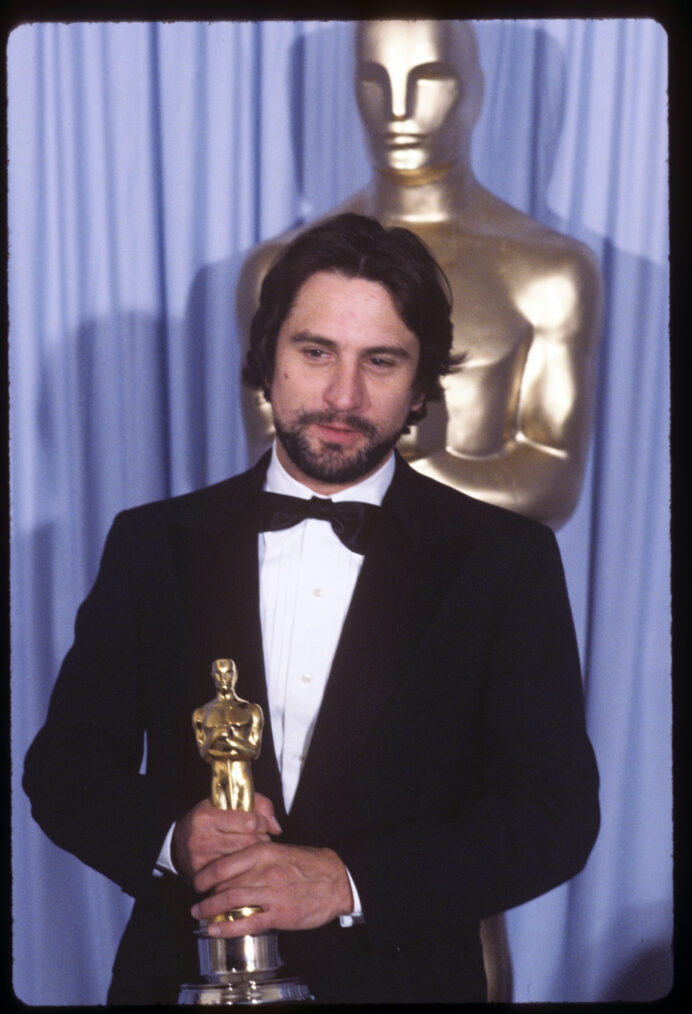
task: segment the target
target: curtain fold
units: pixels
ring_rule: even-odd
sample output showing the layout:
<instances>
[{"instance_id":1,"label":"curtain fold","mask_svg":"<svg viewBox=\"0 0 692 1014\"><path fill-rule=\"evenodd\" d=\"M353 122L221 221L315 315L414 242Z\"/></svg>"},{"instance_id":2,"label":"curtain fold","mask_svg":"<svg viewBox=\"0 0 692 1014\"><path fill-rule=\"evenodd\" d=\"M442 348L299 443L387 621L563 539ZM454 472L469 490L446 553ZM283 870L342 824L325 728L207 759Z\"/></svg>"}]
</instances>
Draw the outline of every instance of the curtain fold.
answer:
<instances>
[{"instance_id":1,"label":"curtain fold","mask_svg":"<svg viewBox=\"0 0 692 1014\"><path fill-rule=\"evenodd\" d=\"M118 509L197 487L243 470L249 462L239 395L241 354L234 313L234 292L241 263L253 244L328 211L365 184L371 175L353 91L352 24L345 22L130 23L23 24L12 32L7 49L9 189L12 777L14 990L27 1005L104 1003L112 959L131 904L113 885L52 845L33 823L20 783L24 752L44 719L50 688L71 640L75 611L93 582L107 528ZM671 985L672 898L668 320L666 36L660 25L648 19L476 22L486 96L472 146L475 174L490 190L543 222L590 245L600 259L606 287L606 316L599 368L597 417L580 505L559 535L583 663L589 729L601 769L603 828L587 867L573 882L508 914L517 1001L645 1000L663 995Z\"/></svg>"}]
</instances>

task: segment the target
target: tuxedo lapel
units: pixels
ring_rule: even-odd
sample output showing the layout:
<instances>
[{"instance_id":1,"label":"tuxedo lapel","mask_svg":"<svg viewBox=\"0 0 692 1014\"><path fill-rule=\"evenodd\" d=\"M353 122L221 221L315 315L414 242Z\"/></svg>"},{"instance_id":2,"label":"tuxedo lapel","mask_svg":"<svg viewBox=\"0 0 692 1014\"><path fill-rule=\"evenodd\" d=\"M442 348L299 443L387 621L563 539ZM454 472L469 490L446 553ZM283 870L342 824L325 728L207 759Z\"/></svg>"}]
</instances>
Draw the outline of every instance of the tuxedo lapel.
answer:
<instances>
[{"instance_id":1,"label":"tuxedo lapel","mask_svg":"<svg viewBox=\"0 0 692 1014\"><path fill-rule=\"evenodd\" d=\"M253 765L255 788L273 800L280 821L283 808L281 782L276 760L270 724L259 613L259 590L256 512L257 497L266 471L266 459L246 476L247 482L238 490L232 487L234 496L225 498L216 523L201 525L179 524L171 525L170 538L189 629L191 652L189 663L194 673L194 708L213 698L215 691L211 675L212 662L217 658L233 658L238 668L237 692L240 697L260 705L265 717L261 755Z\"/></svg>"},{"instance_id":2,"label":"tuxedo lapel","mask_svg":"<svg viewBox=\"0 0 692 1014\"><path fill-rule=\"evenodd\" d=\"M316 797L348 774L349 766L367 753L367 742L377 734L378 723L408 664L459 563L443 541L434 537L434 526L424 515L413 516L408 498L413 472L399 461L397 473L383 505L373 543L364 560L338 646L291 813L292 820L309 819ZM357 725L348 717L358 715Z\"/></svg>"}]
</instances>

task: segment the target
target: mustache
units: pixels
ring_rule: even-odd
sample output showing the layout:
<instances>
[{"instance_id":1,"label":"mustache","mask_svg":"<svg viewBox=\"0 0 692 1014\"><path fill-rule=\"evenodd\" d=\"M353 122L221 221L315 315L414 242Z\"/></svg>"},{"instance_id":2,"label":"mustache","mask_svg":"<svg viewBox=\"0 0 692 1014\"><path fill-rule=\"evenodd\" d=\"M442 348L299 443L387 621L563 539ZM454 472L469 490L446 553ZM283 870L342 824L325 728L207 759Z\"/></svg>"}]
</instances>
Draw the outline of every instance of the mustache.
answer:
<instances>
[{"instance_id":1,"label":"mustache","mask_svg":"<svg viewBox=\"0 0 692 1014\"><path fill-rule=\"evenodd\" d=\"M367 436L373 437L377 436L377 429L373 424L362 418L356 415L348 415L344 416L333 412L324 412L314 411L312 412L305 412L300 415L297 420L299 425L317 424L322 425L342 425L354 430L361 432Z\"/></svg>"}]
</instances>

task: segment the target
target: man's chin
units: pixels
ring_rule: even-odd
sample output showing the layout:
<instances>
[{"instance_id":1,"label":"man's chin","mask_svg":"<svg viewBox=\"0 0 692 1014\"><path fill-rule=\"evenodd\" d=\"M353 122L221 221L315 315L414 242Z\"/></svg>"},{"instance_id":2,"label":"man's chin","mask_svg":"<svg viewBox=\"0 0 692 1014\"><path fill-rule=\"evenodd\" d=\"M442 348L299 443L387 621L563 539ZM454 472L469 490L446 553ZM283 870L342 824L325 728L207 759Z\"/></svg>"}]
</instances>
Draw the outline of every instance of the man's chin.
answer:
<instances>
[{"instance_id":1,"label":"man's chin","mask_svg":"<svg viewBox=\"0 0 692 1014\"><path fill-rule=\"evenodd\" d=\"M340 443L310 436L304 433L294 434L277 428L277 434L286 454L301 472L312 480L328 484L337 485L352 483L371 473L383 462L393 445L391 441L376 443L369 442L363 437L358 447L345 447Z\"/></svg>"},{"instance_id":2,"label":"man's chin","mask_svg":"<svg viewBox=\"0 0 692 1014\"><path fill-rule=\"evenodd\" d=\"M346 451L338 444L325 444L322 452L309 455L296 462L299 468L310 478L317 481L334 484L342 484L357 481L378 466L379 460L372 464L369 455L362 451Z\"/></svg>"}]
</instances>

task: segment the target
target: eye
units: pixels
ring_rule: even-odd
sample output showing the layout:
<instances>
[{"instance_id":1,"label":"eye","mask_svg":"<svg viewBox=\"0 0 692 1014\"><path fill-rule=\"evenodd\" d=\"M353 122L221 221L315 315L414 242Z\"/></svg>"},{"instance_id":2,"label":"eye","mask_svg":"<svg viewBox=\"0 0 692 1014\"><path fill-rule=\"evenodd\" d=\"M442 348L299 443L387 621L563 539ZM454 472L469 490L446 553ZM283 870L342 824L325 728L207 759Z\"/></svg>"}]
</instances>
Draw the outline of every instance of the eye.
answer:
<instances>
[{"instance_id":1,"label":"eye","mask_svg":"<svg viewBox=\"0 0 692 1014\"><path fill-rule=\"evenodd\" d=\"M440 62L430 62L432 63L422 64L415 68L414 74L417 80L422 81L440 81L455 82L457 78L453 70L445 64Z\"/></svg>"},{"instance_id":2,"label":"eye","mask_svg":"<svg viewBox=\"0 0 692 1014\"><path fill-rule=\"evenodd\" d=\"M304 357L311 361L320 361L328 357L329 353L328 350L318 346L312 347L305 347L301 350Z\"/></svg>"},{"instance_id":3,"label":"eye","mask_svg":"<svg viewBox=\"0 0 692 1014\"><path fill-rule=\"evenodd\" d=\"M387 81L387 74L385 70L381 65L371 62L364 62L359 65L357 73L357 81L360 83L373 83L381 85L385 85Z\"/></svg>"}]
</instances>

